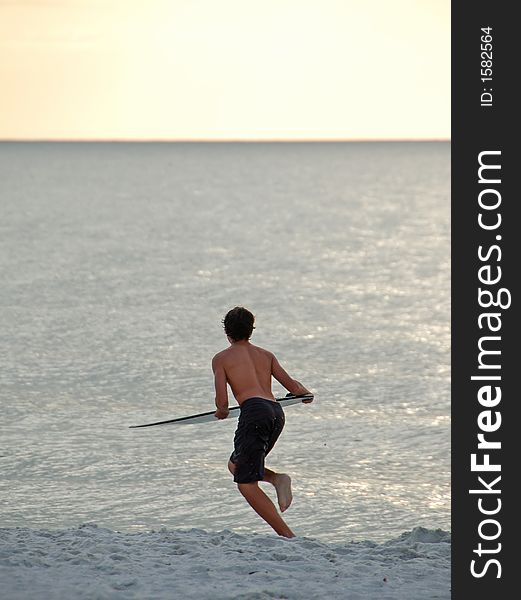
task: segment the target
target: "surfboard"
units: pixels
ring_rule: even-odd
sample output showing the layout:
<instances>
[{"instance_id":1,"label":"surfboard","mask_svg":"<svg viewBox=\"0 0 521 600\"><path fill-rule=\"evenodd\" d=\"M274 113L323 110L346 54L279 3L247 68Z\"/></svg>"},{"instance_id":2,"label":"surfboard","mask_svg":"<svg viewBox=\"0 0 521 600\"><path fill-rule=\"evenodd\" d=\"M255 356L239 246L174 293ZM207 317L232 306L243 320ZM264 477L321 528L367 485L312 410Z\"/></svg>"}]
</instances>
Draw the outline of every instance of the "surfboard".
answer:
<instances>
[{"instance_id":1,"label":"surfboard","mask_svg":"<svg viewBox=\"0 0 521 600\"><path fill-rule=\"evenodd\" d=\"M129 426L129 428L140 428L164 425L173 425L196 424L205 422L220 421L215 415L215 410L206 412L187 416L173 419L139 425ZM314 398L313 394L298 395L298 396L289 394L285 397L276 399L283 407L305 402ZM237 417L240 412L240 406L235 406L230 408L230 413L228 417Z\"/></svg>"}]
</instances>

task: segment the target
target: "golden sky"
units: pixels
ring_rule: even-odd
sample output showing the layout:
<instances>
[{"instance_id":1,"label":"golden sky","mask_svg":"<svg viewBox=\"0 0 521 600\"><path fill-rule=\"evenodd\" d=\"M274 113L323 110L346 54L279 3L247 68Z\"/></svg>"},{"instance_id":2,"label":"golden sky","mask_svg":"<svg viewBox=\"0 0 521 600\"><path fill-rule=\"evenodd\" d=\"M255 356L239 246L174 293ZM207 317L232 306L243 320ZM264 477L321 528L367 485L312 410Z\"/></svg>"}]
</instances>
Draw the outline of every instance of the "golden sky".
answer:
<instances>
[{"instance_id":1,"label":"golden sky","mask_svg":"<svg viewBox=\"0 0 521 600\"><path fill-rule=\"evenodd\" d=\"M448 139L450 135L450 2L446 0L0 0L0 139Z\"/></svg>"}]
</instances>

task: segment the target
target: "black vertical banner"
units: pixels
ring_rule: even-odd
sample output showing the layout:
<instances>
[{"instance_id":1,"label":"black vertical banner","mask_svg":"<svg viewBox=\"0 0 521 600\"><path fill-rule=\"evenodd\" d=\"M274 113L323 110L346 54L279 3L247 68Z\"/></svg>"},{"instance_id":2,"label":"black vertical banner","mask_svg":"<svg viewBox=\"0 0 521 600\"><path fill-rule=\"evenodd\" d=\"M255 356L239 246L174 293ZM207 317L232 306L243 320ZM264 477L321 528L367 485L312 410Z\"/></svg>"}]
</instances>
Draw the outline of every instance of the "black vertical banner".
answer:
<instances>
[{"instance_id":1,"label":"black vertical banner","mask_svg":"<svg viewBox=\"0 0 521 600\"><path fill-rule=\"evenodd\" d=\"M519 116L514 109L516 81L521 55L517 45L515 3L482 1L464 2L455 0L452 4L452 596L455 600L496 600L520 597L516 539L519 527L513 515L520 504L514 489L521 470L518 465L521 442L518 405L521 399L516 384L516 371L521 374L521 354L518 349L521 258L521 221L516 221L521 195L513 186L520 181L521 168L515 164L519 153L513 146L519 127Z\"/></svg>"}]
</instances>

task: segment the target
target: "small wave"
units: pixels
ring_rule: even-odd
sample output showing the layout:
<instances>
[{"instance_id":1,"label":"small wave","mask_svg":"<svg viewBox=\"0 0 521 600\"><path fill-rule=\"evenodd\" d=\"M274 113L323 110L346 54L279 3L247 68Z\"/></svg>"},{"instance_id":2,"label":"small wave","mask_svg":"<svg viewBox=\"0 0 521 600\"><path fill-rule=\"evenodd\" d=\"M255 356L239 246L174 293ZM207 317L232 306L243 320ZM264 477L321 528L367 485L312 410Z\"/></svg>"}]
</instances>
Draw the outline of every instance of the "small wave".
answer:
<instances>
[{"instance_id":1,"label":"small wave","mask_svg":"<svg viewBox=\"0 0 521 600\"><path fill-rule=\"evenodd\" d=\"M421 542L426 543L438 543L442 542L451 543L451 533L441 529L431 530L421 527L415 527L412 531L403 533L397 540L409 543Z\"/></svg>"}]
</instances>

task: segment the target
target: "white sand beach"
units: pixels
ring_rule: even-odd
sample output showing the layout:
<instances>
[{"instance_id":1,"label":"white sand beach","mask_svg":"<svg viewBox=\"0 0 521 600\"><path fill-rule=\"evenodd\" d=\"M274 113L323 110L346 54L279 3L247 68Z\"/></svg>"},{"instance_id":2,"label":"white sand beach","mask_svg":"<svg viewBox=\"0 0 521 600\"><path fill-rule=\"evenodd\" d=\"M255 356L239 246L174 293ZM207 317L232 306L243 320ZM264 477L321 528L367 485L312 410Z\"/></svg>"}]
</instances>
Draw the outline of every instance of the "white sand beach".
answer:
<instances>
[{"instance_id":1,"label":"white sand beach","mask_svg":"<svg viewBox=\"0 0 521 600\"><path fill-rule=\"evenodd\" d=\"M328 544L304 537L291 540L258 534L242 535L226 530L216 533L198 529L153 531L138 533L120 533L88 523L75 528L54 531L23 528L0 528L0 586L3 600L107 600L111 599L198 600L330 599L357 600L429 600L450 599L450 534L441 530L416 528L396 538L380 544L369 541Z\"/></svg>"}]
</instances>

